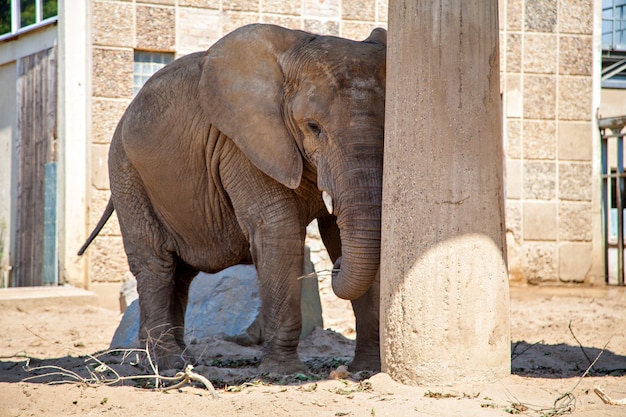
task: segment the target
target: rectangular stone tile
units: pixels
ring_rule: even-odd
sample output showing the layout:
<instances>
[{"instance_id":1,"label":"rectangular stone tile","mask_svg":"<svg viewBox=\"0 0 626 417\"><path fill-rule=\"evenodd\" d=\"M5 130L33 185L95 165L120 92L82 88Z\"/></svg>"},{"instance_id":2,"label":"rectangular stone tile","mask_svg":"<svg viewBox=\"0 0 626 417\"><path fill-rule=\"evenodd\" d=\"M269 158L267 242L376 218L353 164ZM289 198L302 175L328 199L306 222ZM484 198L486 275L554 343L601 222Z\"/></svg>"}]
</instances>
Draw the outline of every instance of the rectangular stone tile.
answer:
<instances>
[{"instance_id":1,"label":"rectangular stone tile","mask_svg":"<svg viewBox=\"0 0 626 417\"><path fill-rule=\"evenodd\" d=\"M505 175L506 181L506 190L505 194L507 199L520 199L522 196L522 161L514 159L506 158L506 171Z\"/></svg>"},{"instance_id":2,"label":"rectangular stone tile","mask_svg":"<svg viewBox=\"0 0 626 417\"><path fill-rule=\"evenodd\" d=\"M117 99L95 98L92 98L92 126L91 130L93 143L105 144L109 144L111 140L116 127L125 110L130 102L130 99Z\"/></svg>"},{"instance_id":3,"label":"rectangular stone tile","mask_svg":"<svg viewBox=\"0 0 626 417\"><path fill-rule=\"evenodd\" d=\"M261 22L261 17L259 13L231 11L220 12L220 16L222 24L222 34L225 35L240 27L250 24L255 23Z\"/></svg>"},{"instance_id":4,"label":"rectangular stone tile","mask_svg":"<svg viewBox=\"0 0 626 417\"><path fill-rule=\"evenodd\" d=\"M556 116L556 104L557 106L556 91L557 77L550 75L528 75L524 77L523 96L523 113L525 118L532 119L554 119Z\"/></svg>"},{"instance_id":5,"label":"rectangular stone tile","mask_svg":"<svg viewBox=\"0 0 626 417\"><path fill-rule=\"evenodd\" d=\"M170 7L162 7L138 5L136 9L136 27L137 49L143 49L161 51L174 51L176 44L176 28L175 9Z\"/></svg>"},{"instance_id":6,"label":"rectangular stone tile","mask_svg":"<svg viewBox=\"0 0 626 417\"><path fill-rule=\"evenodd\" d=\"M134 8L132 4L119 2L106 2L94 1L92 4L92 41L95 45L127 47L133 47L134 36Z\"/></svg>"},{"instance_id":7,"label":"rectangular stone tile","mask_svg":"<svg viewBox=\"0 0 626 417\"><path fill-rule=\"evenodd\" d=\"M523 234L524 240L549 241L555 241L557 238L557 207L555 202L524 202L523 207Z\"/></svg>"},{"instance_id":8,"label":"rectangular stone tile","mask_svg":"<svg viewBox=\"0 0 626 417\"><path fill-rule=\"evenodd\" d=\"M593 38L590 36L561 36L559 40L559 73L566 75L584 75L591 76L593 64Z\"/></svg>"},{"instance_id":9,"label":"rectangular stone tile","mask_svg":"<svg viewBox=\"0 0 626 417\"><path fill-rule=\"evenodd\" d=\"M534 284L538 284L543 282L558 281L557 249L555 242L525 242L523 246L523 274L527 282Z\"/></svg>"},{"instance_id":10,"label":"rectangular stone tile","mask_svg":"<svg viewBox=\"0 0 626 417\"><path fill-rule=\"evenodd\" d=\"M522 52L522 37L521 33L508 33L506 36L506 73L517 73L521 72Z\"/></svg>"},{"instance_id":11,"label":"rectangular stone tile","mask_svg":"<svg viewBox=\"0 0 626 417\"><path fill-rule=\"evenodd\" d=\"M505 221L507 233L511 233L514 237L516 242L521 243L522 239L522 213L521 215L522 208L522 204L520 200L515 200L505 199Z\"/></svg>"},{"instance_id":12,"label":"rectangular stone tile","mask_svg":"<svg viewBox=\"0 0 626 417\"><path fill-rule=\"evenodd\" d=\"M222 9L225 11L239 11L260 12L260 4L259 0L222 0Z\"/></svg>"},{"instance_id":13,"label":"rectangular stone tile","mask_svg":"<svg viewBox=\"0 0 626 417\"><path fill-rule=\"evenodd\" d=\"M582 201L591 201L592 193L592 167L591 163L575 163L561 162L559 165L559 200Z\"/></svg>"},{"instance_id":14,"label":"rectangular stone tile","mask_svg":"<svg viewBox=\"0 0 626 417\"><path fill-rule=\"evenodd\" d=\"M121 237L103 236L99 236L91 245L88 252L90 268L89 276L92 282L120 282L124 281L128 273L128 263Z\"/></svg>"},{"instance_id":15,"label":"rectangular stone tile","mask_svg":"<svg viewBox=\"0 0 626 417\"><path fill-rule=\"evenodd\" d=\"M263 0L261 3L261 11L265 13L283 14L290 15L301 15L302 9L302 0Z\"/></svg>"},{"instance_id":16,"label":"rectangular stone tile","mask_svg":"<svg viewBox=\"0 0 626 417\"><path fill-rule=\"evenodd\" d=\"M342 19L346 20L369 21L375 21L376 15L376 2L371 0L366 1L360 0L342 0Z\"/></svg>"},{"instance_id":17,"label":"rectangular stone tile","mask_svg":"<svg viewBox=\"0 0 626 417\"><path fill-rule=\"evenodd\" d=\"M553 200L556 196L556 185L557 181L556 166L556 162L536 161L532 161L528 160L523 162L523 198L535 200Z\"/></svg>"},{"instance_id":18,"label":"rectangular stone tile","mask_svg":"<svg viewBox=\"0 0 626 417\"><path fill-rule=\"evenodd\" d=\"M591 122L559 122L558 127L558 158L562 160L567 160L590 161L592 158L592 142L595 138Z\"/></svg>"},{"instance_id":19,"label":"rectangular stone tile","mask_svg":"<svg viewBox=\"0 0 626 417\"><path fill-rule=\"evenodd\" d=\"M178 6L184 6L193 7L203 8L216 9L220 9L220 0L179 0Z\"/></svg>"},{"instance_id":20,"label":"rectangular stone tile","mask_svg":"<svg viewBox=\"0 0 626 417\"><path fill-rule=\"evenodd\" d=\"M337 21L324 20L308 19L304 19L304 30L321 35L340 36L340 23Z\"/></svg>"},{"instance_id":21,"label":"rectangular stone tile","mask_svg":"<svg viewBox=\"0 0 626 417\"><path fill-rule=\"evenodd\" d=\"M522 85L522 76L517 74L506 75L505 96L506 101L505 106L506 116L510 118L519 118L523 116L524 100Z\"/></svg>"},{"instance_id":22,"label":"rectangular stone tile","mask_svg":"<svg viewBox=\"0 0 626 417\"><path fill-rule=\"evenodd\" d=\"M523 7L523 0L510 0L506 1L504 0L501 2L506 2L506 20L507 22L505 26L507 30L516 30L518 31L522 29Z\"/></svg>"},{"instance_id":23,"label":"rectangular stone tile","mask_svg":"<svg viewBox=\"0 0 626 417\"><path fill-rule=\"evenodd\" d=\"M388 22L388 0L377 0L377 21L380 22Z\"/></svg>"},{"instance_id":24,"label":"rectangular stone tile","mask_svg":"<svg viewBox=\"0 0 626 417\"><path fill-rule=\"evenodd\" d=\"M272 24L296 30L303 30L302 20L299 16L277 15L263 15L261 20L265 23Z\"/></svg>"},{"instance_id":25,"label":"rectangular stone tile","mask_svg":"<svg viewBox=\"0 0 626 417\"><path fill-rule=\"evenodd\" d=\"M563 201L559 203L559 216L558 235L560 241L591 241L593 236L592 230L593 226L592 221L592 207L591 203L585 202L565 202Z\"/></svg>"},{"instance_id":26,"label":"rectangular stone tile","mask_svg":"<svg viewBox=\"0 0 626 417\"><path fill-rule=\"evenodd\" d=\"M155 4L168 5L172 6L176 4L176 0L135 0L137 4L138 3L144 3Z\"/></svg>"},{"instance_id":27,"label":"rectangular stone tile","mask_svg":"<svg viewBox=\"0 0 626 417\"><path fill-rule=\"evenodd\" d=\"M522 262L522 231L521 204L519 200L507 200L505 202L506 243L507 245L507 260L509 272L509 280L515 282L526 283L523 275Z\"/></svg>"},{"instance_id":28,"label":"rectangular stone tile","mask_svg":"<svg viewBox=\"0 0 626 417\"><path fill-rule=\"evenodd\" d=\"M558 7L557 0L525 0L524 23L524 28L528 31L552 33L556 32L557 26L558 15L557 11Z\"/></svg>"},{"instance_id":29,"label":"rectangular stone tile","mask_svg":"<svg viewBox=\"0 0 626 417\"><path fill-rule=\"evenodd\" d=\"M582 34L589 35L593 34L594 2L593 0L559 0L559 31L563 33Z\"/></svg>"},{"instance_id":30,"label":"rectangular stone tile","mask_svg":"<svg viewBox=\"0 0 626 417\"><path fill-rule=\"evenodd\" d=\"M205 50L215 43L220 37L220 20L219 11L215 10L178 7L178 14L177 37L178 49L177 53L183 55L193 52Z\"/></svg>"},{"instance_id":31,"label":"rectangular stone tile","mask_svg":"<svg viewBox=\"0 0 626 417\"><path fill-rule=\"evenodd\" d=\"M326 0L322 2L318 0L303 0L303 16L308 17L317 18L341 19L341 4L340 0Z\"/></svg>"},{"instance_id":32,"label":"rectangular stone tile","mask_svg":"<svg viewBox=\"0 0 626 417\"><path fill-rule=\"evenodd\" d=\"M559 246L559 277L561 281L570 282L583 282L592 265L592 253L593 247L591 243L564 243Z\"/></svg>"},{"instance_id":33,"label":"rectangular stone tile","mask_svg":"<svg viewBox=\"0 0 626 417\"><path fill-rule=\"evenodd\" d=\"M523 146L524 158L531 159L538 159L551 160L556 158L556 144L557 140L556 127L556 122L549 120L525 120L523 123Z\"/></svg>"},{"instance_id":34,"label":"rectangular stone tile","mask_svg":"<svg viewBox=\"0 0 626 417\"><path fill-rule=\"evenodd\" d=\"M557 36L553 34L524 33L523 64L523 72L527 73L544 74L554 74L557 70Z\"/></svg>"},{"instance_id":35,"label":"rectangular stone tile","mask_svg":"<svg viewBox=\"0 0 626 417\"><path fill-rule=\"evenodd\" d=\"M108 171L108 157L109 145L93 144L91 147L91 178L92 186L99 190L110 190Z\"/></svg>"},{"instance_id":36,"label":"rectangular stone tile","mask_svg":"<svg viewBox=\"0 0 626 417\"><path fill-rule=\"evenodd\" d=\"M592 120L594 113L592 106L592 81L591 77L584 77L562 76L559 79L559 97L558 108L560 120L578 120L583 121Z\"/></svg>"},{"instance_id":37,"label":"rectangular stone tile","mask_svg":"<svg viewBox=\"0 0 626 417\"><path fill-rule=\"evenodd\" d=\"M92 51L92 85L93 97L129 98L133 96L133 65L134 53L132 49L107 49L94 47Z\"/></svg>"},{"instance_id":38,"label":"rectangular stone tile","mask_svg":"<svg viewBox=\"0 0 626 417\"><path fill-rule=\"evenodd\" d=\"M522 159L522 121L514 119L508 119L505 121L506 125L506 129L504 141L504 150L507 156L514 159Z\"/></svg>"},{"instance_id":39,"label":"rectangular stone tile","mask_svg":"<svg viewBox=\"0 0 626 417\"><path fill-rule=\"evenodd\" d=\"M341 36L350 39L354 40L361 41L365 40L370 34L372 30L377 26L372 23L366 23L351 21L344 21L341 27Z\"/></svg>"}]
</instances>

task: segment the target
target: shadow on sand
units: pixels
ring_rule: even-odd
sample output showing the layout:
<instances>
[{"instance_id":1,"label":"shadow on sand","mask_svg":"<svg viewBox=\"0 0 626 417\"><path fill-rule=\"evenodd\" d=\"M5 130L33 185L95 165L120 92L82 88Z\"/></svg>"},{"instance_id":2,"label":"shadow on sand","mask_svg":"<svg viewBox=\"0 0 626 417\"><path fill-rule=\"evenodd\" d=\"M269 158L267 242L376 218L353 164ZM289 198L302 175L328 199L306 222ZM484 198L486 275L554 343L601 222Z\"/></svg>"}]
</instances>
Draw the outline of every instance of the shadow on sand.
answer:
<instances>
[{"instance_id":1,"label":"shadow on sand","mask_svg":"<svg viewBox=\"0 0 626 417\"><path fill-rule=\"evenodd\" d=\"M582 376L595 360L594 366L588 372L588 376L626 376L626 356L618 355L608 350L592 347L573 346L565 344L550 345L541 343L530 344L524 341L512 342L511 349L512 353L511 368L512 374L526 377L558 379ZM79 382L81 378L92 381L95 376L107 381L115 380L115 373L97 368L103 363L122 376L129 377L154 374L135 356L127 356L117 352L98 356L99 362L88 356L70 356L48 359L6 358L0 361L0 381L13 383L23 381L39 383ZM349 363L351 359L353 342L346 338L345 352L333 352L329 355L320 354L308 357L300 353L310 370L308 374L299 374L286 377L271 375L258 375L258 369L260 350L250 349L242 352L233 346L229 354L223 352L212 356L199 355L195 368L197 372L209 378L216 387L232 386L255 380L280 384L294 384L326 379L331 371L341 365ZM122 384L140 386L146 384L145 379L128 379ZM359 378L365 378L373 374L365 372ZM333 338L344 337L334 333Z\"/></svg>"}]
</instances>

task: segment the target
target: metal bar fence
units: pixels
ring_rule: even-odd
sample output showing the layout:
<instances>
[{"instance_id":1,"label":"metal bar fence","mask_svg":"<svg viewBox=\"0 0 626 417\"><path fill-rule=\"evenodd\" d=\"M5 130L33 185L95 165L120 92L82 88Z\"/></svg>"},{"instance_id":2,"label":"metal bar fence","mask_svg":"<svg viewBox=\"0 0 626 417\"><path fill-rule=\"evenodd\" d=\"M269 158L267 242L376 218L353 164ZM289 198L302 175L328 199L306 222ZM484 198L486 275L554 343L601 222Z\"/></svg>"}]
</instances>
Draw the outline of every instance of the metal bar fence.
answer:
<instances>
[{"instance_id":1,"label":"metal bar fence","mask_svg":"<svg viewBox=\"0 0 626 417\"><path fill-rule=\"evenodd\" d=\"M604 243L605 283L625 286L624 277L624 219L626 175L624 171L624 138L626 134L626 116L598 119L601 141L602 185L601 189L602 197L602 210Z\"/></svg>"}]
</instances>

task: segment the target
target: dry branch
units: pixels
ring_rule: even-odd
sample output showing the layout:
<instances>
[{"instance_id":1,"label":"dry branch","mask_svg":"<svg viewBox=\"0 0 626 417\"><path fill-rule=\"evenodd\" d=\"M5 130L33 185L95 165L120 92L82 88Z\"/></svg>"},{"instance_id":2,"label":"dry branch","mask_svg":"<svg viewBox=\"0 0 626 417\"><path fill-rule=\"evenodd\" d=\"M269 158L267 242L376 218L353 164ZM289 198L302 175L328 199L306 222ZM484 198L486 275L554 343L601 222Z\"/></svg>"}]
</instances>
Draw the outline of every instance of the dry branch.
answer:
<instances>
[{"instance_id":1,"label":"dry branch","mask_svg":"<svg viewBox=\"0 0 626 417\"><path fill-rule=\"evenodd\" d=\"M93 370L86 366L89 377L85 378L73 371L57 366L49 365L30 367L30 358L26 357L25 371L29 372L42 371L51 371L43 374L24 378L22 381L29 381L37 379L61 376L62 380L49 383L52 384L77 383L90 387L97 387L103 385L111 385L129 380L155 379L155 388L164 391L182 387L195 381L203 384L210 392L215 399L219 398L215 389L211 382L205 377L192 371L193 365L187 365L184 372L178 372L173 378L160 375L157 367L151 356L150 344L159 342L149 338L144 349L118 349L110 350L93 355L84 352L77 348L66 347L87 357L86 361L93 360L97 366ZM122 364L132 353L145 355L151 368L154 373L146 375L120 376L118 372L97 357L117 352L123 352ZM173 386L161 388L162 382L173 382ZM27 328L27 330L37 337L49 343L46 339L36 334ZM111 372L114 377L109 379L103 375L107 372Z\"/></svg>"},{"instance_id":2,"label":"dry branch","mask_svg":"<svg viewBox=\"0 0 626 417\"><path fill-rule=\"evenodd\" d=\"M594 391L600 398L605 404L614 405L626 405L626 398L618 400L614 400L609 397L600 387L595 387Z\"/></svg>"}]
</instances>

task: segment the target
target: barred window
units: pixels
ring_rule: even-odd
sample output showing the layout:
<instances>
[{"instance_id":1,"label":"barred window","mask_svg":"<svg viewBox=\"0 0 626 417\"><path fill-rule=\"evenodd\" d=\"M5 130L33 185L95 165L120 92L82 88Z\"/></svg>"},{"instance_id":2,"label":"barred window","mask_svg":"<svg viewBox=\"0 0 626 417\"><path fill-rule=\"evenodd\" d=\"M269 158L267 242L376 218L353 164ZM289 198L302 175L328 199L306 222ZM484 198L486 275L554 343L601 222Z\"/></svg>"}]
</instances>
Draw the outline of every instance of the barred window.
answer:
<instances>
[{"instance_id":1,"label":"barred window","mask_svg":"<svg viewBox=\"0 0 626 417\"><path fill-rule=\"evenodd\" d=\"M133 94L136 95L148 79L155 73L166 65L174 60L174 54L165 52L153 52L136 50L134 53L134 63Z\"/></svg>"}]
</instances>

